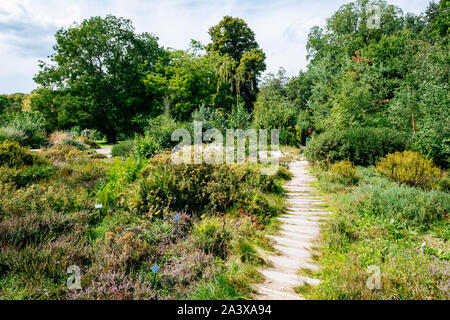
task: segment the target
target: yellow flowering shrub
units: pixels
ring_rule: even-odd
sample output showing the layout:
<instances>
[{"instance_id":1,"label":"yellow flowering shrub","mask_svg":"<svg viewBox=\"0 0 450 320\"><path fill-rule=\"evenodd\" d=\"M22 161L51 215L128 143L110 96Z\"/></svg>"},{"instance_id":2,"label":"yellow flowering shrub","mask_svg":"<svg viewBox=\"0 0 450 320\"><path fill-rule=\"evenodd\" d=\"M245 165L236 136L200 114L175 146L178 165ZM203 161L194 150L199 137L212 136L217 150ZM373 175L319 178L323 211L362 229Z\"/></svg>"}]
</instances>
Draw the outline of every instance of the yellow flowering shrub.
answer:
<instances>
[{"instance_id":1,"label":"yellow flowering shrub","mask_svg":"<svg viewBox=\"0 0 450 320\"><path fill-rule=\"evenodd\" d=\"M347 185L352 185L357 183L359 179L357 172L357 168L353 164L353 163L347 160L342 160L331 165L329 173L330 175L331 181L341 183Z\"/></svg>"},{"instance_id":2,"label":"yellow flowering shrub","mask_svg":"<svg viewBox=\"0 0 450 320\"><path fill-rule=\"evenodd\" d=\"M432 160L426 159L416 152L410 151L406 151L402 152L397 152L392 154L388 154L386 157L381 159L376 165L377 172L392 179L393 180L401 184L405 184L411 186L425 188L432 188L436 186L441 176L441 172L439 168L434 165Z\"/></svg>"}]
</instances>

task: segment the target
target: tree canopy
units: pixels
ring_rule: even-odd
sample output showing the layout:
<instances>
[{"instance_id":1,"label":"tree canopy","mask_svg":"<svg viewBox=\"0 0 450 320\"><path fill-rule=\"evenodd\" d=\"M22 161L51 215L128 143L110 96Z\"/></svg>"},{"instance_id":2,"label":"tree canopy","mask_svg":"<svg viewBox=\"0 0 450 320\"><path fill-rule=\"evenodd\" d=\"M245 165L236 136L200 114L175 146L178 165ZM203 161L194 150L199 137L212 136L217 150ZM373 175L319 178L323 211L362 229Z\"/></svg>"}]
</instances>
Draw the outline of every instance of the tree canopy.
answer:
<instances>
[{"instance_id":1,"label":"tree canopy","mask_svg":"<svg viewBox=\"0 0 450 320\"><path fill-rule=\"evenodd\" d=\"M96 17L85 20L80 24L59 30L56 34L55 53L50 57L50 63L40 62L41 70L34 80L41 86L39 90L41 96L33 101L36 109L48 115L57 113L57 126L69 127L76 124L96 129L105 134L110 142L116 141L118 134L131 129L133 125L133 118L140 113L151 114L157 112L153 108L154 97L148 94L142 81L148 71L152 71L158 58L162 53L162 49L158 45L156 37L148 33L136 34L130 20L110 16L104 18Z\"/></svg>"}]
</instances>

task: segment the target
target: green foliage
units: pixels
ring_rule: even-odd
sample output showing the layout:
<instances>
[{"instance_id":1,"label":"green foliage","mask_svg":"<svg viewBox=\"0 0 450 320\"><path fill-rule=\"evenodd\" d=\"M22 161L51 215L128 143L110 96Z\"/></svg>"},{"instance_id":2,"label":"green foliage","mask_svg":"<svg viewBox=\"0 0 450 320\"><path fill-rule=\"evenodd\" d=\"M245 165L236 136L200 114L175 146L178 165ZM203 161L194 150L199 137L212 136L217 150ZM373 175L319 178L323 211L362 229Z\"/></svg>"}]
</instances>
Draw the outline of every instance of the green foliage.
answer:
<instances>
[{"instance_id":1,"label":"green foliage","mask_svg":"<svg viewBox=\"0 0 450 320\"><path fill-rule=\"evenodd\" d=\"M255 109L253 126L257 129L265 129L269 130L278 129L280 142L283 145L294 145L298 143L295 128L297 117L297 113L291 104L284 102L267 105L263 102L257 101Z\"/></svg>"},{"instance_id":2,"label":"green foliage","mask_svg":"<svg viewBox=\"0 0 450 320\"><path fill-rule=\"evenodd\" d=\"M160 154L151 159L151 164L145 167L142 172L142 177L136 182L136 186L130 190L129 207L136 212L144 214L159 214L168 208L176 211L185 210L199 215L204 212L226 211L236 207L248 208L242 212L252 214L260 217L262 221L278 213L283 209L276 205L272 205L272 199L265 198L259 193L266 192L279 192L272 176L261 176L258 170L248 165L233 165L183 164L175 165L171 164L170 156L166 154Z\"/></svg>"},{"instance_id":3,"label":"green foliage","mask_svg":"<svg viewBox=\"0 0 450 320\"><path fill-rule=\"evenodd\" d=\"M48 148L42 151L42 155L46 158L53 162L58 161L68 161L72 160L77 159L87 158L89 155L87 151L83 151L72 145L68 144L69 145L56 145L50 148Z\"/></svg>"},{"instance_id":4,"label":"green foliage","mask_svg":"<svg viewBox=\"0 0 450 320\"><path fill-rule=\"evenodd\" d=\"M130 157L130 158L123 160L115 157L113 165L107 173L107 178L106 183L101 184L97 196L98 201L105 206L109 206L120 205L121 197L126 189L126 184L136 180L144 162L139 158Z\"/></svg>"},{"instance_id":5,"label":"green foliage","mask_svg":"<svg viewBox=\"0 0 450 320\"><path fill-rule=\"evenodd\" d=\"M388 177L401 184L405 184L411 186L426 188L433 188L441 176L441 172L439 168L435 167L432 160L424 159L419 153L408 151L398 152L393 154L389 154L384 158L381 159L376 165L376 171Z\"/></svg>"},{"instance_id":6,"label":"green foliage","mask_svg":"<svg viewBox=\"0 0 450 320\"><path fill-rule=\"evenodd\" d=\"M4 113L7 105L9 101L7 97L3 95L0 95L0 114Z\"/></svg>"},{"instance_id":7,"label":"green foliage","mask_svg":"<svg viewBox=\"0 0 450 320\"><path fill-rule=\"evenodd\" d=\"M357 169L351 162L346 160L342 160L331 165L329 173L330 173L330 177L332 182L340 183L346 185L353 185L357 183L359 179Z\"/></svg>"},{"instance_id":8,"label":"green foliage","mask_svg":"<svg viewBox=\"0 0 450 320\"><path fill-rule=\"evenodd\" d=\"M216 217L212 217L203 219L200 223L194 225L193 230L191 235L194 245L206 252L222 258L226 258L229 253L230 247L231 234L225 225L225 222Z\"/></svg>"},{"instance_id":9,"label":"green foliage","mask_svg":"<svg viewBox=\"0 0 450 320\"><path fill-rule=\"evenodd\" d=\"M145 136L136 135L133 142L132 155L137 158L141 159L145 159L150 157L157 151L161 149L161 147L159 144L152 135L143 135Z\"/></svg>"},{"instance_id":10,"label":"green foliage","mask_svg":"<svg viewBox=\"0 0 450 320\"><path fill-rule=\"evenodd\" d=\"M57 113L56 125L70 127L76 125L86 128L94 128L106 135L108 142L116 142L117 135L133 128L131 120L137 113L144 113L151 108L154 97L146 95L143 80L146 72L152 71L155 62L162 52L157 43L157 38L147 33L136 34L130 20L119 18L109 15L104 18L94 16L66 29L61 29L55 34L56 39L55 52L50 58L51 63L41 63L41 70L34 80L42 87L37 92L32 102L33 107L54 120ZM77 77L71 77L77 73Z\"/></svg>"},{"instance_id":11,"label":"green foliage","mask_svg":"<svg viewBox=\"0 0 450 320\"><path fill-rule=\"evenodd\" d=\"M242 97L248 110L252 110L253 104L256 99L257 90L257 80L260 75L266 68L264 52L260 49L255 39L255 34L242 19L225 16L217 25L210 28L209 33L212 42L206 46L207 53L214 54L221 56L217 73L219 78L219 82L230 83L230 90L232 94L236 95L236 105L238 105L239 97Z\"/></svg>"},{"instance_id":12,"label":"green foliage","mask_svg":"<svg viewBox=\"0 0 450 320\"><path fill-rule=\"evenodd\" d=\"M16 142L21 145L24 145L28 137L26 135L24 131L14 127L0 127L0 141L6 141L4 140L12 141Z\"/></svg>"},{"instance_id":13,"label":"green foliage","mask_svg":"<svg viewBox=\"0 0 450 320\"><path fill-rule=\"evenodd\" d=\"M129 155L130 154L133 147L133 140L125 140L127 141L122 141L112 147L111 154L114 157L125 157Z\"/></svg>"},{"instance_id":14,"label":"green foliage","mask_svg":"<svg viewBox=\"0 0 450 320\"><path fill-rule=\"evenodd\" d=\"M42 159L37 156L37 155L32 153L24 147L20 147L16 142L7 141L3 141L0 145L0 166L13 167L29 166L37 164L41 164L44 163Z\"/></svg>"},{"instance_id":15,"label":"green foliage","mask_svg":"<svg viewBox=\"0 0 450 320\"><path fill-rule=\"evenodd\" d=\"M84 151L89 149L90 148L83 143L77 140L70 138L65 138L65 139L61 141L61 145L64 146L72 146L78 149L79 150Z\"/></svg>"},{"instance_id":16,"label":"green foliage","mask_svg":"<svg viewBox=\"0 0 450 320\"><path fill-rule=\"evenodd\" d=\"M41 179L45 179L51 176L55 173L56 169L45 165L35 165L31 166L27 166L19 168L9 168L4 166L0 166L0 183L9 183L13 184L19 188L31 183L40 181Z\"/></svg>"},{"instance_id":17,"label":"green foliage","mask_svg":"<svg viewBox=\"0 0 450 320\"><path fill-rule=\"evenodd\" d=\"M37 113L13 113L9 114L5 114L0 117L0 140L10 140L18 142L21 146L28 146L38 148L44 143L45 139L45 128L44 130L45 121L42 115Z\"/></svg>"},{"instance_id":18,"label":"green foliage","mask_svg":"<svg viewBox=\"0 0 450 320\"><path fill-rule=\"evenodd\" d=\"M386 178L375 175L373 168L361 168L362 177L359 186L345 192L340 191L331 194L329 198L336 212L324 229L325 235L324 248L321 252L317 262L323 267L315 276L322 280L318 287L304 287L299 290L309 299L391 299L395 300L418 299L448 299L449 291L445 283L448 272L448 231L449 193L433 191L427 191L391 182ZM378 266L381 272L381 286L379 290L370 290L367 285L367 279L373 274L368 270L369 266ZM320 188L332 190L329 180L320 179Z\"/></svg>"},{"instance_id":19,"label":"green foliage","mask_svg":"<svg viewBox=\"0 0 450 320\"><path fill-rule=\"evenodd\" d=\"M342 160L347 160L357 165L373 165L382 157L390 153L405 150L407 143L407 139L404 134L387 128L355 128L344 130L330 130L320 135L310 142L306 149L305 154L309 161L324 163L331 163Z\"/></svg>"},{"instance_id":20,"label":"green foliage","mask_svg":"<svg viewBox=\"0 0 450 320\"><path fill-rule=\"evenodd\" d=\"M156 104L160 112L164 112L178 120L188 120L193 110L200 105L213 105L217 87L213 84L216 80L216 63L215 58L209 55L201 55L193 48L193 52L180 50L172 51L168 51L167 56L163 56L156 65L155 71L150 73L144 81L148 92L152 92L159 97Z\"/></svg>"}]
</instances>

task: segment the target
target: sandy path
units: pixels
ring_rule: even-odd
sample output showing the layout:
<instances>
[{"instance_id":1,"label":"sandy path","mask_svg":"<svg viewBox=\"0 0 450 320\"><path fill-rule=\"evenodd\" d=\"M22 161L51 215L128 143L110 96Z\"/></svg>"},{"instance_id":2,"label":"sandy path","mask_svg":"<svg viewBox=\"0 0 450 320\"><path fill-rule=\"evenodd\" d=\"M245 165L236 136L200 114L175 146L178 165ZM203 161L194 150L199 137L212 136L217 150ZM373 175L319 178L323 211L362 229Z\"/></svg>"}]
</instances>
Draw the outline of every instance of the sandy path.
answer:
<instances>
[{"instance_id":1,"label":"sandy path","mask_svg":"<svg viewBox=\"0 0 450 320\"><path fill-rule=\"evenodd\" d=\"M330 214L323 206L325 202L319 197L310 195L314 188L309 184L316 179L309 175L306 169L308 162L302 159L291 163L289 167L294 176L284 187L287 192L288 209L286 214L280 217L281 229L278 236L270 236L275 243L274 247L280 254L268 257L270 268L259 270L265 276L265 282L257 286L256 300L299 300L304 299L295 292L294 288L306 283L313 285L319 284L319 280L297 275L300 269L318 270L318 266L313 264L311 249L315 246L314 241L320 238L320 222Z\"/></svg>"}]
</instances>

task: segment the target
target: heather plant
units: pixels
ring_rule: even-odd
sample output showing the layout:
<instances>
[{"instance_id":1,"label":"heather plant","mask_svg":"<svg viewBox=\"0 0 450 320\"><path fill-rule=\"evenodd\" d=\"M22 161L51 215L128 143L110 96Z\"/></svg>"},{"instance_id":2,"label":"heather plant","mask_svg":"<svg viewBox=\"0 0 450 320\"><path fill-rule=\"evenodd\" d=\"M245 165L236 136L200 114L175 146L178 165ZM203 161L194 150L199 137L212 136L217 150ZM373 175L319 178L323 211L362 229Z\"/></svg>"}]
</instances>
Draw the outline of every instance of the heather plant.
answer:
<instances>
[{"instance_id":1,"label":"heather plant","mask_svg":"<svg viewBox=\"0 0 450 320\"><path fill-rule=\"evenodd\" d=\"M241 206L245 207L258 201L257 192L279 192L275 182L275 178L270 176L261 176L258 169L245 164L239 165L209 165L205 164L195 165L184 164L174 165L170 164L170 158L166 155L161 155L152 159L149 165L143 168L141 177L136 181L136 185L130 192L128 203L129 208L137 212L146 213L150 211L161 212L166 208L177 211L182 210L195 213L199 215L203 212L226 211L233 208ZM265 215L270 215L270 213L264 213L262 209L258 214Z\"/></svg>"},{"instance_id":2,"label":"heather plant","mask_svg":"<svg viewBox=\"0 0 450 320\"><path fill-rule=\"evenodd\" d=\"M436 186L441 176L441 172L439 168L434 165L432 159L426 159L417 152L409 151L405 151L403 152L398 152L393 154L389 154L384 158L381 159L376 165L377 172L401 184L417 187L426 188L430 189Z\"/></svg>"},{"instance_id":3,"label":"heather plant","mask_svg":"<svg viewBox=\"0 0 450 320\"><path fill-rule=\"evenodd\" d=\"M320 178L319 183L320 188L330 194L331 203L336 212L324 227L325 239L324 249L320 250L318 262L323 268L313 275L323 281L318 287L303 286L297 289L307 298L322 299L447 299L450 293L450 288L446 279L448 272L448 227L450 207L450 195L442 191L421 189L398 183L376 173L373 167L359 169L361 175L359 185L350 189L334 188L329 185L339 182ZM367 279L372 275L368 271L369 266L378 266L381 272L381 287L377 290L371 290L367 285Z\"/></svg>"},{"instance_id":4,"label":"heather plant","mask_svg":"<svg viewBox=\"0 0 450 320\"><path fill-rule=\"evenodd\" d=\"M359 179L357 169L351 162L346 160L342 160L331 165L329 172L331 181L344 184L345 185L353 185L357 183Z\"/></svg>"},{"instance_id":5,"label":"heather plant","mask_svg":"<svg viewBox=\"0 0 450 320\"><path fill-rule=\"evenodd\" d=\"M93 158L97 157L95 153L91 153L86 150L82 150L70 144L65 145L55 145L42 151L42 155L49 160L53 162L65 162L78 159L84 159ZM104 158L103 154L100 158Z\"/></svg>"},{"instance_id":6,"label":"heather plant","mask_svg":"<svg viewBox=\"0 0 450 320\"><path fill-rule=\"evenodd\" d=\"M15 167L28 166L32 165L36 165L45 163L40 157L32 153L24 147L19 146L17 142L3 141L0 145L0 166Z\"/></svg>"},{"instance_id":7,"label":"heather plant","mask_svg":"<svg viewBox=\"0 0 450 320\"><path fill-rule=\"evenodd\" d=\"M99 275L98 279L89 284L89 286L81 290L69 293L66 297L71 300L148 300L156 298L156 292L151 287L151 283L145 283L141 280L137 280L130 276L120 272L109 271Z\"/></svg>"},{"instance_id":8,"label":"heather plant","mask_svg":"<svg viewBox=\"0 0 450 320\"><path fill-rule=\"evenodd\" d=\"M206 253L215 255L222 258L226 258L229 254L230 246L231 234L225 221L220 219L216 217L209 217L204 219L199 223L195 224L191 235L194 245Z\"/></svg>"},{"instance_id":9,"label":"heather plant","mask_svg":"<svg viewBox=\"0 0 450 320\"><path fill-rule=\"evenodd\" d=\"M64 146L72 146L82 151L88 150L90 148L85 144L75 139L70 138L66 138L61 141L61 145Z\"/></svg>"}]
</instances>

